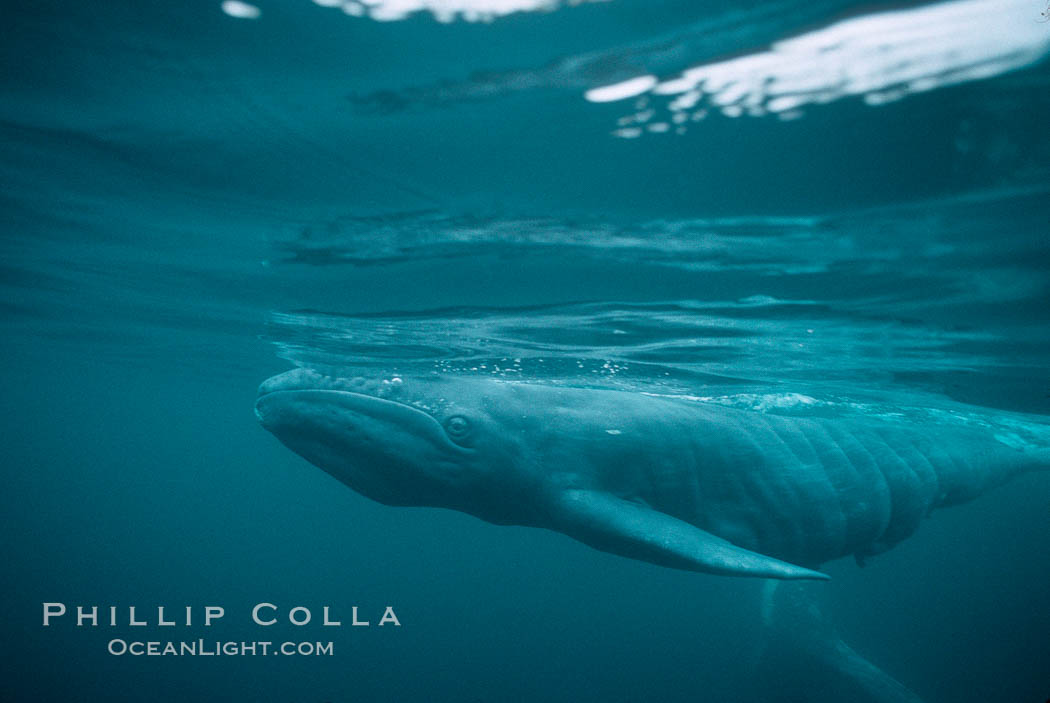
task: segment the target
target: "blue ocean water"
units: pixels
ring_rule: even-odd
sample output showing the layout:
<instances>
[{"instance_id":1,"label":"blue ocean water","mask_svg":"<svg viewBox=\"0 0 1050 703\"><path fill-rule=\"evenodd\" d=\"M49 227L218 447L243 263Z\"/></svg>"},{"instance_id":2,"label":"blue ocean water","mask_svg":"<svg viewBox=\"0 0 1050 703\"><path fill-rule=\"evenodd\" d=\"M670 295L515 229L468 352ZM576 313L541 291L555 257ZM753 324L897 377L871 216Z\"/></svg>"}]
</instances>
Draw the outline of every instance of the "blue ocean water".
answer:
<instances>
[{"instance_id":1,"label":"blue ocean water","mask_svg":"<svg viewBox=\"0 0 1050 703\"><path fill-rule=\"evenodd\" d=\"M282 447L258 425L252 409L260 380L297 365L339 374L452 374L682 396L788 414L798 406L978 422L1050 423L1050 141L1048 137L1050 28L1039 0L974 0L886 7L832 0L741 5L720 1L379 0L98 4L43 2L10 5L0 55L0 323L4 600L3 700L592 701L778 700L780 681L753 679L761 583L673 571L596 552L549 531L493 526L452 511L386 508L354 493ZM847 559L827 564L826 606L849 645L928 701L1045 701L1050 688L1050 473L1026 475L973 503L936 513L915 535L862 569ZM334 641L332 657L131 657L106 652L112 638ZM215 627L76 627L71 614L43 628L42 603L175 611L221 604L227 615ZM312 609L313 624L260 629L248 616L257 602ZM395 607L401 627L377 627L385 606ZM344 628L316 624L326 604ZM355 604L373 627L347 627Z\"/></svg>"}]
</instances>

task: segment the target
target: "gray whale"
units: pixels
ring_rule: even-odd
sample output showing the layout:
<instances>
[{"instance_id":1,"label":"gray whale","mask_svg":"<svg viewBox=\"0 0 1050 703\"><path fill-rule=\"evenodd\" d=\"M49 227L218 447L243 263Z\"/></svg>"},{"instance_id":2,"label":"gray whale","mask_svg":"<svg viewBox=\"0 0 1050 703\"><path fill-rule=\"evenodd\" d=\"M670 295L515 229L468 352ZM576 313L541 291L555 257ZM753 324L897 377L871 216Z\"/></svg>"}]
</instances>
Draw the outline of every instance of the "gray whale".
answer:
<instances>
[{"instance_id":1,"label":"gray whale","mask_svg":"<svg viewBox=\"0 0 1050 703\"><path fill-rule=\"evenodd\" d=\"M261 423L288 447L365 496L388 505L443 507L463 511L495 524L534 526L558 531L603 551L674 568L718 574L783 579L823 579L819 565L851 554L859 560L883 552L910 535L933 509L967 501L1023 472L1050 468L1050 449L985 425L917 425L892 418L840 415L793 417L648 394L441 376L377 380L333 378L299 368L266 380L261 386L255 409Z\"/></svg>"}]
</instances>

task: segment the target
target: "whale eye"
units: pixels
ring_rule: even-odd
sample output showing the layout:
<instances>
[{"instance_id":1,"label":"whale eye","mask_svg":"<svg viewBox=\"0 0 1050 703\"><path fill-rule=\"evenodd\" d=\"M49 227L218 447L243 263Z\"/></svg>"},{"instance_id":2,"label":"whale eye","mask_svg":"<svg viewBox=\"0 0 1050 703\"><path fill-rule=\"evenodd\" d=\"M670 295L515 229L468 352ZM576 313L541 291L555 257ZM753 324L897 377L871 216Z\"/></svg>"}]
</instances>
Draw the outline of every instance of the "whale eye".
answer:
<instances>
[{"instance_id":1,"label":"whale eye","mask_svg":"<svg viewBox=\"0 0 1050 703\"><path fill-rule=\"evenodd\" d=\"M445 420L445 428L451 439L455 441L460 441L466 438L470 434L471 428L471 423L467 418L461 415L454 415Z\"/></svg>"}]
</instances>

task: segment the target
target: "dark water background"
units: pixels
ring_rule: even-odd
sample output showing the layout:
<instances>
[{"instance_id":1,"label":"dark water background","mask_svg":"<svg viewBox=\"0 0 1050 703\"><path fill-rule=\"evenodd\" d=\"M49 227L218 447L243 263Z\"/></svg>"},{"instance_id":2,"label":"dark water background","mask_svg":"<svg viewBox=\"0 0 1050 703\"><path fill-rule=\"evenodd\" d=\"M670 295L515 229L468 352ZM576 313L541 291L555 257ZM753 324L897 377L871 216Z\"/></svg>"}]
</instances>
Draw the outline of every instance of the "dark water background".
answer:
<instances>
[{"instance_id":1,"label":"dark water background","mask_svg":"<svg viewBox=\"0 0 1050 703\"><path fill-rule=\"evenodd\" d=\"M986 2L947 33L961 41L953 61L990 68L983 79L889 85L903 98L876 107L830 88L796 116L710 114L677 122L662 95L592 104L584 92L646 74L667 80L692 67L761 51L777 40L874 9L833 1L757 5L618 0L472 22L440 23L426 12L386 23L305 2L260 3L258 19L231 18L214 2L17 3L5 5L5 38L0 45L0 322L4 617L3 700L541 701L737 700L755 639L759 583L674 572L597 553L550 532L489 526L457 513L373 505L287 451L257 425L251 410L258 382L295 364L373 371L458 373L724 398L801 395L835 401L1050 415L1050 138L1047 133L1050 31L1038 2ZM862 569L845 560L831 564L826 597L848 643L930 701L1043 701L1050 693L1050 475L1029 475L971 504L938 513L912 538ZM334 640L332 658L137 658L108 656L105 644L113 637ZM44 601L103 606L225 605L228 616L213 629L40 627ZM373 614L393 604L402 628L259 628L247 613L259 601ZM954 74L920 53L903 63L939 80ZM976 25L1000 47L991 59L965 54L982 39ZM651 110L636 139L611 135ZM876 77L900 67L872 64ZM773 694L778 682L749 682ZM919 47L946 41L935 31Z\"/></svg>"}]
</instances>

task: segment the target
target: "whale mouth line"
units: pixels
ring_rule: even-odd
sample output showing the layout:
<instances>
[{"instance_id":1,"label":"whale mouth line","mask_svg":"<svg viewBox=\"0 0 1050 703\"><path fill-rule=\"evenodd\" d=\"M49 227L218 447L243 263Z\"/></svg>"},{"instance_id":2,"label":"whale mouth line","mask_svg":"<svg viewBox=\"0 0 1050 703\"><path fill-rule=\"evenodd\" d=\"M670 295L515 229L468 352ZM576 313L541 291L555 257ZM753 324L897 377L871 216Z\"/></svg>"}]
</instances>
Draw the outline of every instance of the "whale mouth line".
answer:
<instances>
[{"instance_id":1,"label":"whale mouth line","mask_svg":"<svg viewBox=\"0 0 1050 703\"><path fill-rule=\"evenodd\" d=\"M389 402L397 402L374 395L341 389L319 388L280 388L264 391L258 394L257 400L279 394L296 393L315 393L334 394L354 396L379 400L386 400ZM398 403L403 405L405 403Z\"/></svg>"},{"instance_id":2,"label":"whale mouth line","mask_svg":"<svg viewBox=\"0 0 1050 703\"><path fill-rule=\"evenodd\" d=\"M359 392L341 389L315 388L291 388L281 389L263 391L256 397L256 407L264 399L284 394L305 394L344 397L355 398L396 405L420 414L434 420L432 416L413 406L396 400Z\"/></svg>"},{"instance_id":3,"label":"whale mouth line","mask_svg":"<svg viewBox=\"0 0 1050 703\"><path fill-rule=\"evenodd\" d=\"M463 449L449 440L439 420L427 412L400 401L343 389L311 388L279 388L262 392L256 398L255 415L265 424L264 412L260 407L264 401L271 400L281 396L293 397L297 396L336 402L342 401L351 412L377 417L391 418L390 412L394 411L405 425L414 426L417 432L421 431L425 433L433 432L435 436L440 437L442 443L462 451Z\"/></svg>"}]
</instances>

